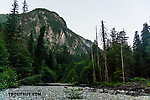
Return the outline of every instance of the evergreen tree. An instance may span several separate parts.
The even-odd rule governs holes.
[[[28,50],[31,55],[32,56],[34,52],[33,53],[34,47],[34,45],[32,44],[34,44],[33,31],[32,29],[31,32],[28,42]]]
[[[8,17],[8,19],[6,25],[6,34],[7,36],[6,37],[10,38],[5,40],[9,40],[11,42],[17,32],[17,21],[18,7],[18,1],[16,0],[14,0],[14,2],[12,6],[13,7],[11,11],[11,13]]]
[[[0,89],[2,89],[14,86],[15,81],[16,83],[16,77],[17,79],[16,74],[13,70],[12,67],[11,69],[9,63],[10,65],[10,63],[8,59],[9,58],[9,54],[6,48],[6,46],[2,36],[2,34],[0,31]]]
[[[18,5],[18,1],[16,0],[14,0],[13,4],[12,7],[13,5],[12,11],[11,11],[13,15],[18,14],[18,10],[19,6]]]
[[[32,60],[31,60],[29,52],[22,46],[24,45],[20,43],[21,37],[20,39],[21,35],[21,31],[19,26],[18,28],[18,21],[17,23],[18,17],[18,5],[17,0],[14,0],[14,2],[12,6],[13,6],[13,8],[11,12],[12,12],[9,16],[6,24],[5,31],[5,38],[8,51],[10,55],[9,57],[10,65],[11,66],[15,69],[18,75],[19,80],[20,79],[30,76],[32,72]]]
[[[4,72],[2,71],[7,68],[9,65],[9,61],[8,60],[9,54],[5,46],[4,42],[1,37],[1,33],[0,36],[0,72]]]
[[[150,77],[149,71],[150,73],[150,66],[149,68],[150,64],[150,61],[149,63],[150,59],[150,30],[149,32],[150,29],[147,23],[146,22],[143,26],[143,29],[141,33],[143,34],[141,34],[142,40],[141,39],[142,43],[141,45],[143,46],[141,47],[142,49],[141,53],[142,51],[142,57],[145,64],[143,69],[144,71],[144,76],[146,77]]]
[[[133,72],[134,70],[133,75],[138,77],[142,77],[143,70],[142,70],[144,67],[142,55],[141,45],[141,41],[137,30],[135,33],[133,44],[133,50],[134,64],[134,68]]]
[[[23,5],[23,14],[27,12],[28,10],[28,6],[26,0],[24,0]]]
[[[114,27],[111,31],[111,35],[110,35],[112,39],[112,45],[115,41],[116,43],[116,38],[117,32]]]
[[[43,65],[44,67],[45,62],[46,52],[45,47],[44,40],[45,26],[42,26],[40,29],[40,34],[37,41],[37,45],[35,49],[35,61],[34,65],[36,70],[38,69],[39,70],[35,72],[38,73],[39,73],[39,72],[42,67]]]
[[[134,50],[138,49],[141,43],[141,41],[137,30],[135,33],[135,34],[133,42],[133,50]]]
[[[148,45],[149,47],[149,40],[150,42],[149,38],[150,40],[150,34],[149,29],[150,29],[147,23],[145,23],[144,25],[143,23],[143,28],[141,36],[142,38],[142,43],[145,50]]]

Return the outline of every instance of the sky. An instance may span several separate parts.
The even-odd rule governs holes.
[[[129,41],[129,45],[132,45],[135,31],[139,31],[139,35],[142,30],[143,26],[143,24],[147,22],[149,25],[150,23],[150,8],[149,3],[150,5],[150,0],[26,0],[28,4],[29,8],[28,7],[29,11],[30,11],[36,8],[45,8],[51,11],[55,11],[57,13],[62,17],[63,17],[66,22],[69,29],[70,29],[77,34],[83,37],[92,41],[94,41],[95,37],[96,25],[98,28],[98,33],[100,34],[101,20],[104,20],[104,24],[106,28],[106,30],[110,35],[110,31],[112,28],[116,28],[116,31],[122,31],[124,27],[124,29],[126,33],[129,38],[128,43]],[[4,1],[0,3],[0,13],[3,14],[9,13],[12,6],[13,0],[2,0]],[[23,0],[18,0],[19,6],[20,6],[19,10],[21,14],[22,11],[22,6]],[[101,40],[100,36],[99,37],[99,43],[101,44],[100,40]]]

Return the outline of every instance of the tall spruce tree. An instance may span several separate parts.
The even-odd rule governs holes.
[[[28,42],[28,50],[31,55],[32,56],[33,56],[34,50],[34,45],[33,47],[34,41],[33,34],[33,30],[31,30],[31,32]]]
[[[116,41],[117,32],[114,27],[111,31],[111,35],[110,35],[112,39],[112,43],[113,45]]]
[[[28,6],[26,0],[24,0],[23,5],[23,14],[27,12],[28,10]]]
[[[23,44],[20,43],[21,37],[20,39],[21,33],[20,28],[17,26],[19,26],[17,21],[18,19],[18,4],[17,0],[14,0],[13,7],[11,11],[11,13],[8,18],[5,29],[5,36],[6,44],[8,51],[10,55],[9,57],[10,65],[11,66],[14,68],[18,75],[19,80],[20,79],[30,76],[32,71],[32,61],[30,57],[30,55],[26,48],[23,47]]]
[[[2,37],[2,33],[0,31],[0,89],[8,88],[9,87],[14,86],[14,84],[16,80],[16,74],[12,68],[11,69],[9,63],[10,65],[10,63],[8,59],[9,58],[9,54],[6,48],[5,42],[4,41]]]
[[[16,0],[14,0],[12,7],[13,7],[11,11],[11,15],[10,13],[8,17],[7,16],[8,19],[6,25],[6,35],[8,36],[5,36],[10,38],[5,40],[10,40],[11,42],[17,32],[17,19],[18,9],[19,5],[18,7],[18,1]]]
[[[37,41],[37,45],[35,49],[35,60],[34,64],[36,71],[37,69],[39,70],[35,72],[36,74],[39,73],[42,67],[45,63],[46,52],[45,47],[44,40],[45,26],[42,26],[40,29],[40,34]]]
[[[2,71],[7,68],[9,65],[9,61],[8,60],[9,54],[5,46],[5,44],[1,36],[1,32],[0,35],[0,72],[4,72]]]
[[[138,49],[141,43],[141,41],[137,30],[135,33],[135,34],[133,42],[133,50],[134,50]]]
[[[149,63],[150,59],[150,29],[148,24],[146,23],[144,24],[143,25],[143,29],[141,33],[143,34],[141,34],[142,40],[142,56],[144,60],[145,66],[143,69],[144,71],[144,76],[146,77],[150,77],[149,71],[150,73],[150,66],[149,68],[150,64],[150,61]]]
[[[142,77],[143,70],[142,70],[144,66],[143,62],[144,64],[142,56],[141,42],[138,32],[137,30],[135,33],[135,34],[133,42],[133,50],[134,64],[134,72],[132,73],[133,75],[138,77]]]

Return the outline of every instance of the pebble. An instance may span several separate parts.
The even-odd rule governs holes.
[[[86,87],[81,89],[81,87],[61,86],[22,86],[18,88],[5,89],[7,90],[0,91],[0,100],[69,100],[68,97],[70,95],[65,92],[63,92],[73,88],[75,90],[80,89],[82,90],[77,92],[81,93],[81,95],[83,98],[79,100],[150,100],[150,96],[137,96],[137,97],[126,95],[120,94],[116,94],[118,95],[110,94],[114,91],[110,91],[110,93],[103,93],[102,92],[101,93],[102,89],[97,89],[93,91],[90,91],[94,89],[92,88]],[[15,95],[15,93],[30,93],[33,95],[27,95],[29,96],[23,95]],[[14,93],[14,96],[10,95],[10,93]],[[42,94],[37,94],[40,93]]]

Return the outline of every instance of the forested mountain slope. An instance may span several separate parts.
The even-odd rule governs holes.
[[[77,54],[88,53],[90,48],[92,44],[92,42],[78,35],[72,31],[67,27],[66,23],[63,18],[58,15],[57,13],[53,12],[50,11],[45,9],[39,8],[25,14],[20,14],[18,18],[19,25],[20,25],[22,30],[23,36],[22,36],[25,41],[24,40],[24,44],[25,42],[26,44],[29,39],[32,32],[35,46],[37,42],[37,37],[38,39],[40,33],[40,29],[43,25],[44,26],[46,27],[44,36],[44,40],[45,46],[48,52],[49,49],[56,51],[62,50],[60,49],[64,47],[64,46],[67,47],[68,51],[71,54]],[[8,15],[1,14],[0,16],[0,20],[2,23],[6,22],[6,16]]]

